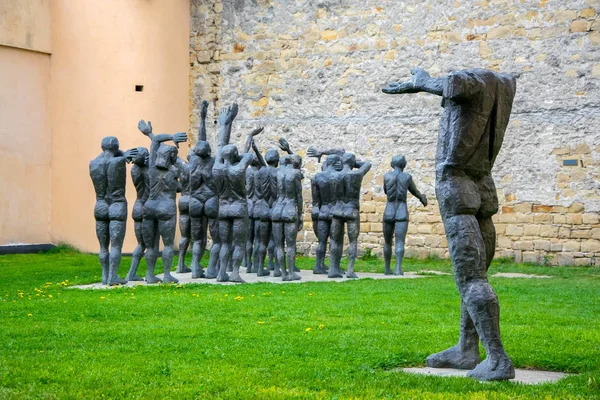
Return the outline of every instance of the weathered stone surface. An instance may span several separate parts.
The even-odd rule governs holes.
[[[338,145],[364,159],[373,160],[373,172],[364,180],[359,245],[380,254],[382,243],[381,215],[385,204],[380,172],[385,170],[393,154],[404,153],[410,160],[407,168],[431,200],[434,196],[434,156],[441,110],[434,97],[420,96],[399,99],[379,93],[382,84],[408,75],[412,66],[427,66],[433,75],[442,75],[451,69],[479,67],[518,73],[518,89],[508,130],[493,172],[497,186],[501,212],[493,219],[498,225],[498,256],[515,256],[522,260],[524,250],[514,249],[514,242],[533,242],[533,251],[540,251],[540,259],[549,254],[556,264],[566,241],[600,241],[600,191],[600,130],[600,103],[600,23],[596,15],[598,7],[592,2],[496,2],[482,11],[466,2],[441,3],[383,0],[349,0],[342,2],[287,2],[284,8],[276,3],[218,2],[191,0],[190,71],[190,131],[197,131],[201,99],[215,100],[217,108],[234,100],[241,104],[236,129],[239,135],[263,123],[267,128],[261,140],[273,142],[285,132],[295,147]],[[411,218],[407,251],[413,248],[415,255],[426,255],[441,249],[445,255],[447,243],[435,201],[426,208],[418,207],[416,199],[409,199]],[[304,160],[305,190],[320,166],[315,160]],[[315,251],[308,235],[297,246]],[[310,196],[305,196],[305,221],[310,221]],[[577,160],[577,166],[563,166],[564,160]],[[560,259],[564,264],[570,259],[567,253]],[[410,235],[422,238],[410,244]],[[305,222],[304,231],[311,231],[311,225]],[[217,136],[209,130],[209,141]]]

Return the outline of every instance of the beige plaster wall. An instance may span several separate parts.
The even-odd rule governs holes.
[[[50,239],[50,159],[51,139],[48,106],[50,63],[50,55],[0,45],[0,87],[2,91],[0,98],[1,119],[0,124],[0,245],[19,243],[48,243]]]
[[[47,53],[51,53],[51,27],[50,0],[0,0],[0,45],[15,47]]]
[[[108,135],[117,135],[123,149],[150,144],[147,139],[137,131],[137,121],[142,118],[151,120],[156,132],[171,132],[187,130],[188,123],[189,27],[189,0],[104,0],[53,0],[51,7],[53,28],[51,73],[52,176],[52,239],[54,243],[62,241],[68,242],[85,251],[97,251],[93,213],[94,191],[88,172],[88,162],[100,153],[101,138]],[[129,203],[128,229],[124,250],[131,253],[135,246],[131,210],[135,197],[135,190],[128,178],[127,196]],[[134,85],[144,85],[143,92],[135,92]]]

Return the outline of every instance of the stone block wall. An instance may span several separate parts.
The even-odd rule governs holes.
[[[595,0],[454,1],[334,0],[310,1],[240,0],[225,1],[191,0],[190,75],[190,130],[197,131],[200,100],[209,99],[215,107],[209,135],[214,142],[218,128],[215,109],[235,101],[241,107],[234,129],[234,141],[240,146],[246,134],[260,124],[267,128],[256,140],[264,150],[275,145],[277,138],[283,135],[303,157],[308,146],[341,147],[374,164],[363,182],[360,247],[380,255],[383,241],[381,220],[385,203],[383,176],[393,155],[404,154],[408,160],[407,172],[412,173],[418,186],[431,201],[423,208],[414,197],[409,200],[411,215],[407,245],[407,255],[447,257],[447,244],[434,195],[434,156],[441,109],[439,97],[425,94],[397,96],[382,95],[380,88],[388,82],[407,79],[413,66],[422,66],[434,76],[447,74],[450,70],[479,67],[510,72],[518,75],[517,92],[510,124],[493,172],[502,209],[494,218],[497,228],[497,256],[538,263],[589,265],[600,264],[600,68],[600,4]],[[321,167],[314,159],[304,158],[305,231],[299,234],[299,250],[312,253],[317,243],[310,222],[310,179]]]

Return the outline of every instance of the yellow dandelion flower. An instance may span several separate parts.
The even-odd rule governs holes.
[[[309,332],[313,330],[312,329],[311,327],[307,327],[305,330],[305,332]]]
[[[382,321],[381,324],[384,325],[386,323]]]
[[[228,297],[228,294],[224,294],[224,297]]]
[[[100,299],[103,300],[105,299],[105,296],[101,296]]]
[[[258,321],[257,323],[261,325],[264,325],[266,323],[263,321]]]
[[[313,296],[315,294],[311,292],[310,294],[309,292],[309,296]]]
[[[325,326],[322,324],[319,325],[319,330],[323,330]]]
[[[26,315],[29,317],[32,317],[32,314],[30,313]]]
[[[49,298],[53,298],[53,295],[49,294],[51,295],[48,295]]]
[[[285,291],[280,292],[283,294],[285,294]]]
[[[238,296],[233,299],[236,300],[240,301],[244,299],[244,297],[240,296]]]

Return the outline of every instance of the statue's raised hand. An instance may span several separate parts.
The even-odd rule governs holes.
[[[427,80],[431,79],[430,75],[422,68],[414,68],[410,71],[413,76],[412,81],[403,82],[391,83],[382,89],[382,92],[388,94],[393,94],[416,93],[422,91],[426,84]]]
[[[124,154],[124,158],[125,157],[128,163],[130,163],[138,156],[139,152],[137,148],[127,150]]]
[[[237,115],[238,111],[238,105],[235,103],[231,105],[232,106],[222,108],[220,112],[219,121],[220,125],[224,126],[225,125],[231,124],[231,123]]]
[[[289,154],[293,153],[291,152],[289,144],[286,139],[282,137],[283,138],[280,138],[278,142],[279,146],[281,149]]]
[[[179,147],[179,143],[182,143],[187,141],[187,134],[184,132],[179,132],[172,135],[172,139],[178,148]]]
[[[146,122],[144,120],[140,120],[138,123],[138,128],[143,134],[147,136],[151,134],[152,132],[152,126],[150,121]]]
[[[323,154],[323,153],[313,147],[309,147],[307,150],[307,156],[309,157],[313,157],[318,158],[319,163]]]
[[[206,119],[207,115],[208,105],[209,105],[208,101],[204,100],[203,100],[201,104],[201,119]]]
[[[259,127],[252,131],[250,135],[253,137],[256,136],[262,132],[263,132],[264,128],[265,127]]]

